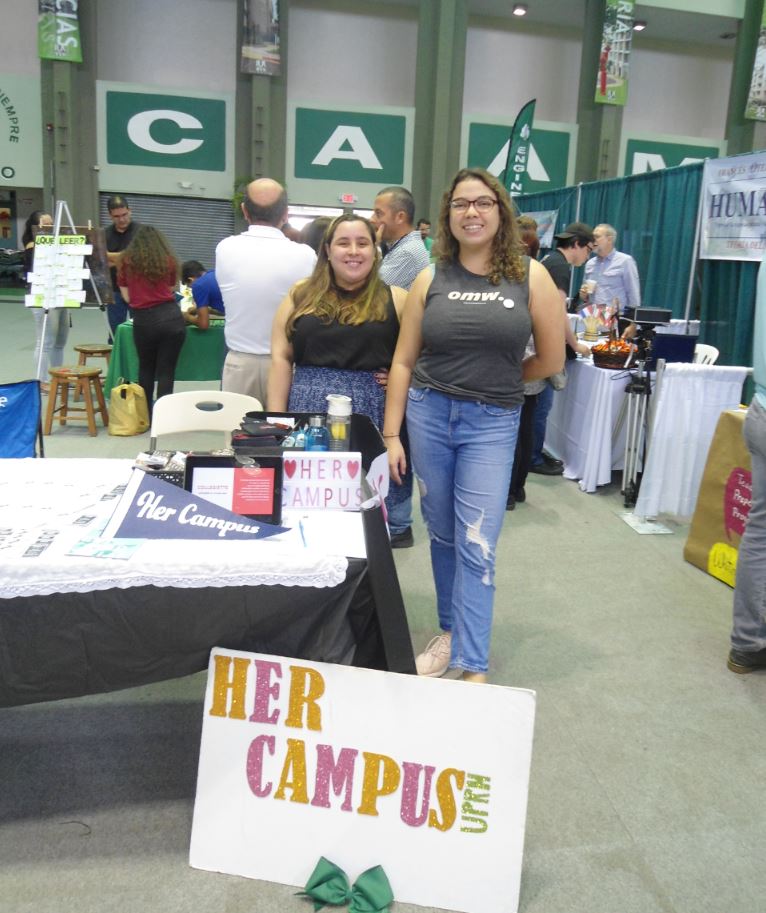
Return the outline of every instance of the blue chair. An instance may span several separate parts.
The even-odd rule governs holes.
[[[7,384],[0,384],[0,458],[21,458],[38,456],[43,457],[44,453],[41,418],[41,396],[39,380],[28,380]]]

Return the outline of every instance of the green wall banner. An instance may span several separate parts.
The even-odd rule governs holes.
[[[107,158],[109,163],[146,166],[221,171],[225,170],[226,152],[225,132],[226,108],[224,100],[131,92],[107,91],[106,96],[106,124]]]
[[[234,96],[230,93],[175,91],[169,88],[159,93],[155,88],[131,83],[100,81],[96,83],[99,182],[100,190],[222,199],[231,199],[234,180]]]
[[[0,73],[0,187],[19,187],[40,188],[43,183],[41,121],[41,98],[40,81],[39,77],[19,76]]]
[[[402,184],[404,180],[405,144],[407,121],[406,116],[297,107],[295,113],[294,173],[296,178],[330,181],[371,183],[380,187],[393,184]]]
[[[646,139],[628,139],[626,146],[624,174],[629,175],[656,171],[664,168],[690,164],[718,157],[721,151],[719,145],[699,145],[682,142],[674,142]]]
[[[528,193],[556,189],[568,185],[570,151],[572,138],[570,132],[537,127],[532,127],[525,171],[522,175],[522,193]],[[506,125],[475,122],[468,123],[468,139],[466,159],[466,167],[483,167],[505,184],[505,171],[508,158],[510,128]]]
[[[38,56],[43,59],[49,59],[82,63],[82,53],[78,15],[78,0],[38,0]]]
[[[627,100],[629,60],[630,56],[634,18],[634,0],[605,0],[605,14],[599,60],[595,97],[596,103],[625,106]]]

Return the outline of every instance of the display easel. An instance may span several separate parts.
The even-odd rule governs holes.
[[[66,219],[66,224],[74,236],[79,232],[73,220],[66,201],[59,201],[56,205],[54,220],[52,249],[53,253],[50,274],[46,278],[42,309],[43,313],[43,319],[40,344],[36,369],[36,377],[41,383],[45,380],[41,375],[45,339],[50,309],[56,307],[56,300],[53,269],[62,246],[60,241],[62,224]],[[81,277],[89,282],[95,298],[102,313],[107,327],[107,332],[111,334],[105,305],[102,300],[97,285],[93,280],[90,269],[83,266],[88,275]],[[84,302],[84,298],[73,307],[81,307]],[[33,275],[37,275],[36,270],[36,265],[33,260]],[[62,306],[69,308],[74,306],[70,303]]]

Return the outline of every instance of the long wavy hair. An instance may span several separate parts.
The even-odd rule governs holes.
[[[347,325],[357,325],[370,321],[383,321],[386,317],[386,306],[389,294],[388,288],[379,275],[380,256],[376,244],[375,229],[367,218],[351,213],[345,213],[335,218],[328,227],[318,253],[318,258],[312,275],[294,286],[292,292],[294,308],[286,323],[286,332],[288,339],[292,337],[297,319],[305,315],[313,315],[326,324],[334,322]],[[329,257],[328,252],[338,228],[345,222],[362,222],[368,232],[375,252],[371,269],[363,285],[352,293],[339,288]]]
[[[458,171],[443,196],[438,219],[438,233],[432,254],[442,263],[453,263],[459,261],[460,245],[450,229],[450,203],[456,186],[463,181],[473,179],[481,181],[498,201],[499,227],[493,239],[488,280],[496,286],[504,278],[515,281],[524,281],[527,272],[523,257],[524,249],[517,223],[517,216],[506,189],[493,175],[481,168],[466,168]]]
[[[141,225],[123,254],[123,265],[124,271],[135,276],[142,276],[151,281],[158,281],[167,277],[171,268],[178,277],[179,263],[169,243],[163,233],[151,226]]]

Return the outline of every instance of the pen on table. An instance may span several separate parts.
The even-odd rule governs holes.
[[[305,531],[302,519],[299,522],[299,528],[302,540],[304,547],[307,547],[307,544],[305,535]]]

